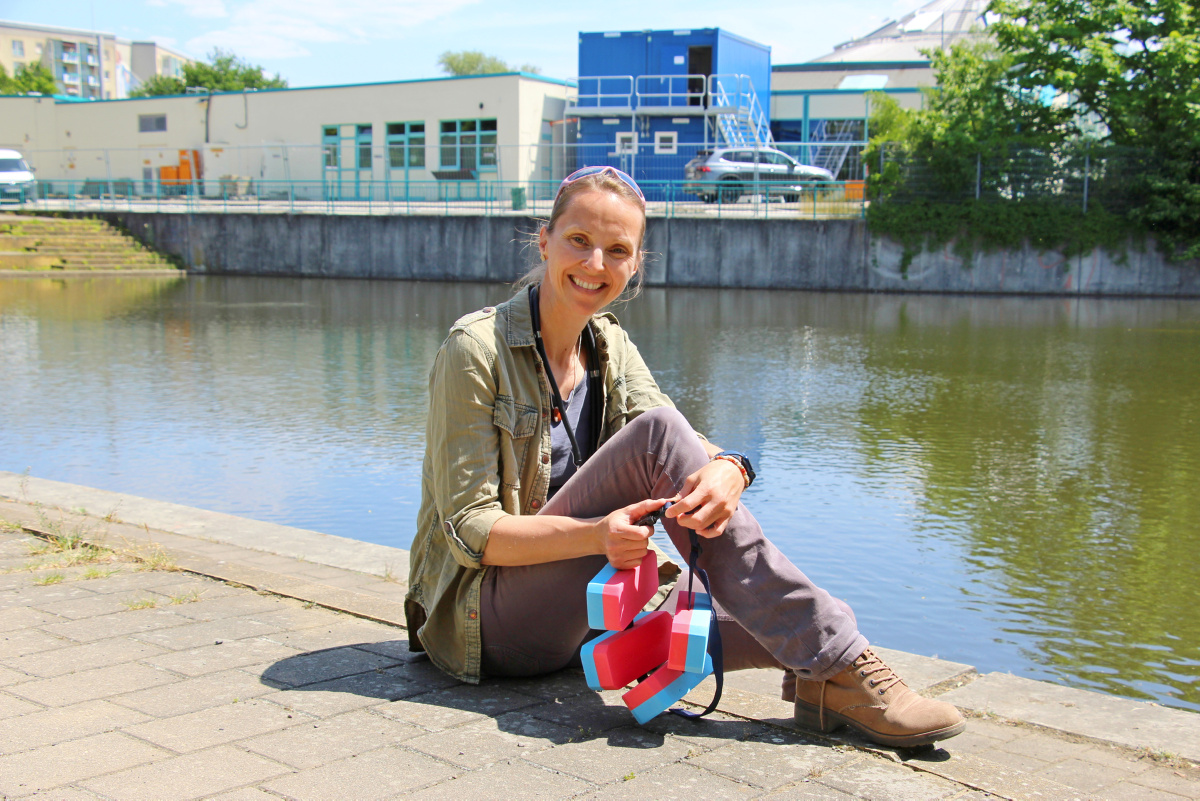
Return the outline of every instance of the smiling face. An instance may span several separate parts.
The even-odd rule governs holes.
[[[617,299],[640,267],[645,218],[642,208],[617,194],[600,189],[587,189],[573,194],[567,206],[549,226],[542,228],[539,235],[539,250],[546,263],[546,273],[541,282],[543,301],[556,311],[586,318],[598,312]]]

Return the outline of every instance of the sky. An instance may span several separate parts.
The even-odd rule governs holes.
[[[577,34],[582,31],[604,31],[719,27],[772,47],[772,64],[800,63],[829,52],[837,44],[866,34],[924,4],[925,0],[744,0],[738,3],[709,0],[606,0],[588,3],[529,0],[239,0],[0,0],[0,19],[100,31],[135,41],[151,40],[200,60],[218,46],[285,78],[292,87],[379,82],[441,76],[438,55],[448,50],[480,50],[515,66],[531,63],[549,78],[573,79],[577,72]]]

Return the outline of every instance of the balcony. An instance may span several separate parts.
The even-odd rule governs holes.
[[[99,85],[99,81],[97,77],[93,75],[87,75],[86,78],[86,82],[88,86],[94,87]]]
[[[64,72],[61,77],[62,83],[70,85],[78,85],[80,82],[80,77],[78,73],[72,73]]]
[[[80,58],[78,53],[74,51],[64,51],[61,53],[60,60],[66,64],[80,64]]]
[[[92,54],[88,54],[85,58],[85,63],[89,66],[94,67],[98,65],[98,60],[96,56]]]

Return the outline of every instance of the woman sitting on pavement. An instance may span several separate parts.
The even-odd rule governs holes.
[[[607,562],[619,569],[637,566],[649,547],[653,527],[634,523],[672,499],[662,523],[680,553],[689,553],[689,531],[706,539],[698,566],[708,572],[727,670],[774,667],[784,670],[783,693],[801,726],[827,731],[849,724],[874,742],[901,747],[924,745],[959,734],[966,724],[954,706],[915,694],[868,646],[849,607],[815,585],[772,544],[739,498],[755,477],[747,457],[717,447],[695,432],[658,387],[635,347],[606,307],[640,284],[646,222],[644,197],[631,177],[611,167],[579,169],[560,185],[550,218],[536,239],[541,261],[511,300],[463,317],[454,324],[432,367],[421,509],[411,555],[410,589],[406,600],[411,646],[425,651],[443,671],[472,684],[487,676],[535,676],[579,664],[580,648],[590,636],[585,595],[587,583]],[[660,576],[668,580],[680,571],[660,555]]]

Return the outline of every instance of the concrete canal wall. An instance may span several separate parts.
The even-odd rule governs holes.
[[[1186,297],[1200,297],[1200,266],[1168,264],[1156,251],[1131,249],[1124,259],[1101,250],[1073,258],[1031,249],[976,254],[967,264],[949,249],[919,254],[903,273],[900,245],[870,235],[864,220],[828,220],[651,218],[648,225],[646,247],[653,254],[645,276],[650,285],[865,291]],[[483,281],[512,281],[527,268],[532,254],[522,244],[538,223],[531,218],[510,216],[378,216],[108,212],[98,215],[120,224],[156,248],[178,257],[196,273]]]

